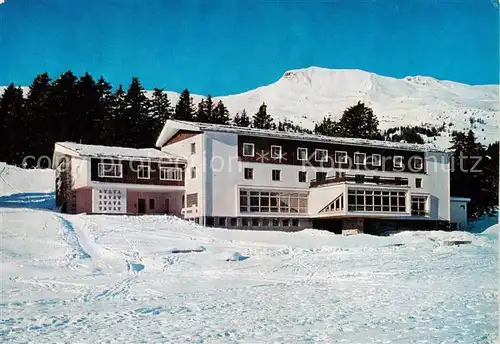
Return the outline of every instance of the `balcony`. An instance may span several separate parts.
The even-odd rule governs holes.
[[[372,185],[395,186],[408,186],[408,178],[392,177],[370,176],[347,174],[343,174],[345,175],[327,177],[323,179],[315,179],[311,180],[310,184],[310,188],[332,184],[346,183],[349,184],[365,184]]]

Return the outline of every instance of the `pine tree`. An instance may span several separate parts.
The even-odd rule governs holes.
[[[197,110],[195,116],[195,120],[198,122],[207,123],[208,121],[207,110],[206,105],[206,101],[203,97],[199,103],[198,102]]]
[[[378,130],[378,121],[371,108],[367,107],[364,103],[358,102],[357,104],[346,109],[338,123],[338,132],[339,136],[344,137],[371,139],[380,139],[381,136]]]
[[[49,99],[51,92],[51,79],[46,72],[35,77],[29,88],[26,103],[26,108],[29,124],[28,130],[29,132],[29,138],[26,143],[28,147],[28,155],[32,155],[37,159],[41,156],[45,155],[50,156],[53,146],[53,142],[51,137],[54,129],[51,125],[51,120],[52,112],[50,108]],[[30,159],[28,167],[34,167],[34,163]]]
[[[74,115],[74,110],[78,107],[76,84],[77,77],[70,71],[62,73],[59,78],[54,81],[50,90],[49,100],[51,115],[51,123],[52,133],[48,133],[52,145],[57,141],[77,140],[75,133],[79,132],[79,126],[82,125]]]
[[[121,120],[124,131],[120,137],[124,145],[130,147],[145,147],[150,145],[152,140],[151,135],[153,128],[152,121],[149,115],[149,102],[145,94],[145,91],[137,77],[133,77],[124,99],[125,107]]]
[[[323,118],[324,119],[320,123],[315,125],[314,133],[321,135],[330,136],[339,136],[339,132],[338,123],[333,120],[330,116],[327,116]]]
[[[477,141],[471,129],[467,134],[460,132],[452,132],[452,144],[451,148],[453,152],[452,161],[452,170],[450,176],[450,182],[451,194],[454,196],[471,197],[471,201],[468,207],[468,217],[479,215],[488,210],[488,203],[487,199],[491,199],[491,186],[486,184],[484,171],[485,157],[485,151],[483,146]]]
[[[11,83],[4,92],[0,100],[0,136],[3,140],[0,144],[0,160],[12,164],[21,164],[27,149],[26,143],[28,140],[28,133],[27,129],[30,125],[27,121],[25,102],[22,89]]]
[[[122,85],[120,83],[114,93],[110,94],[109,101],[110,110],[105,118],[103,134],[106,144],[111,145],[120,145],[124,141],[124,137],[125,129],[121,127],[126,124],[126,119],[123,118],[126,105],[125,104],[125,92]]]
[[[112,86],[101,76],[97,82],[96,86],[99,94],[100,110],[102,114],[102,120],[101,127],[97,130],[99,134],[97,142],[98,144],[109,145],[113,144],[114,136],[113,134],[114,130],[113,126],[114,110],[114,95],[112,91]]]
[[[214,113],[213,115],[214,109],[214,105],[213,100],[210,94],[209,94],[205,102],[205,107],[206,119],[205,121],[209,123],[214,123]]]
[[[174,116],[173,117],[178,120],[193,121],[195,112],[194,108],[193,101],[187,88],[182,91],[177,104],[175,108]]]
[[[217,104],[212,113],[212,119],[211,117],[210,123],[219,124],[225,124],[223,125],[229,124],[229,112],[221,100],[220,100]]]
[[[75,85],[77,96],[77,106],[74,110],[75,121],[79,124],[74,130],[72,134],[72,139],[79,142],[90,144],[98,144],[100,140],[101,132],[104,121],[105,114],[104,114],[100,98],[101,97],[100,90],[92,77],[89,73],[85,73],[76,83]]]
[[[499,163],[500,165],[499,156],[499,143],[498,141],[490,145],[486,148],[485,155],[484,171],[485,179],[484,183],[488,186],[488,194],[485,199],[486,203],[487,211],[491,212],[498,205],[499,199]]]
[[[247,114],[245,109],[244,108],[240,116],[238,113],[237,113],[233,119],[233,123],[237,126],[244,127],[249,127],[251,123],[251,121],[248,115]]]
[[[169,99],[166,92],[162,89],[154,88],[151,103],[151,115],[154,123],[155,129],[154,133],[157,135],[159,134],[166,122],[172,115],[172,111]]]
[[[268,114],[267,113],[267,107],[264,102],[259,108],[258,112],[254,114],[253,119],[253,126],[254,128],[265,129],[273,129],[274,125],[272,117]]]
[[[304,133],[311,134],[312,132],[308,129],[304,128],[299,125],[294,124],[290,121],[287,118],[283,121],[279,120],[277,128],[278,131],[292,132],[297,133]]]

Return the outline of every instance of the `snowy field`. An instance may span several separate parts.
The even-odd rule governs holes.
[[[32,186],[22,195],[23,173],[11,176],[9,182],[16,192],[3,192],[0,199],[1,257],[0,341],[12,343],[110,342],[197,343],[496,343],[498,338],[498,225],[481,234],[433,232],[402,233],[389,237],[355,236],[347,237],[311,230],[295,233],[236,231],[203,228],[168,216],[109,216],[63,215],[43,208],[49,205],[50,199],[38,200],[47,190],[42,176],[38,193]],[[451,239],[472,241],[469,245],[449,246],[444,242]]]

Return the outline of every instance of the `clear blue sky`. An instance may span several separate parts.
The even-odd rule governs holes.
[[[119,83],[128,85],[132,76],[138,76],[146,88],[159,87],[179,91],[186,87],[195,93],[219,95],[237,93],[276,81],[286,70],[314,65],[331,68],[357,68],[389,76],[425,75],[472,84],[490,84],[499,82],[499,17],[498,0],[416,0],[274,1],[233,0],[229,1],[160,0],[7,0],[0,7],[0,86],[12,82],[27,86],[37,74],[47,71],[53,77],[70,68],[78,75],[86,71],[97,77],[102,75],[115,86]]]

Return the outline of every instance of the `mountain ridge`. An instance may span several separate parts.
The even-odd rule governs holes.
[[[262,103],[266,102],[268,113],[276,120],[287,120],[310,129],[327,115],[337,120],[346,108],[361,101],[372,108],[380,123],[379,127],[382,131],[393,127],[406,126],[446,127],[439,137],[425,139],[441,148],[449,147],[450,134],[454,130],[467,130],[471,127],[482,144],[492,143],[499,136],[498,115],[500,111],[499,98],[499,85],[472,85],[420,75],[408,76],[400,79],[388,76],[383,76],[359,69],[331,69],[312,66],[285,71],[277,81],[242,93],[213,97],[214,101],[222,100],[233,116],[245,109],[250,116],[256,112]],[[170,91],[166,91],[173,105],[178,101],[179,93]],[[192,94],[193,101],[196,105],[203,96]],[[146,91],[151,97],[152,91]],[[27,88],[22,89],[27,93]]]

